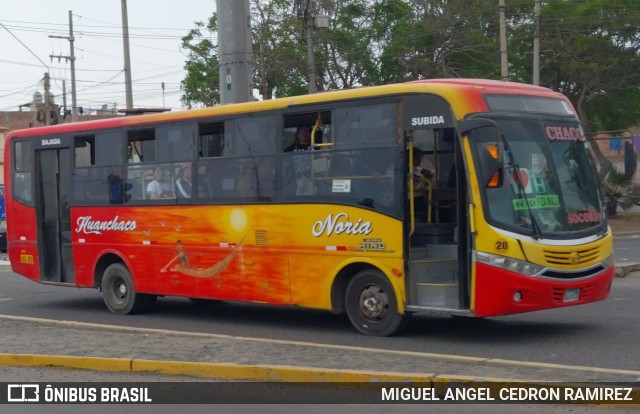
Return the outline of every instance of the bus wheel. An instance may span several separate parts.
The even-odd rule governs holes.
[[[104,302],[110,311],[116,314],[131,314],[140,313],[150,309],[155,304],[157,296],[153,295],[136,293],[132,278],[127,268],[123,265],[119,263],[114,263],[107,267],[103,275],[101,286],[103,295]]]
[[[390,283],[382,273],[376,270],[363,270],[356,274],[347,286],[345,297],[346,312],[351,322],[358,331],[366,335],[383,336],[393,335],[401,331],[406,325],[409,319],[409,314],[400,315],[397,310],[397,299]]]

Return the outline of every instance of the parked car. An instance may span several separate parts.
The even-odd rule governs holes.
[[[0,220],[0,252],[4,252],[3,253],[7,251],[7,244],[6,225],[6,221],[2,220],[1,222]]]

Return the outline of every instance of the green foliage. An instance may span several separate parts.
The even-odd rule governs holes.
[[[631,179],[626,177],[624,173],[620,172],[615,169],[611,169],[607,175],[604,182],[604,191],[605,203],[609,217],[615,216],[619,207],[626,210],[635,205],[640,207],[640,186]]]
[[[638,110],[640,103],[640,73],[637,69],[640,65],[640,40],[637,22],[640,17],[639,3],[626,0],[588,0],[577,2],[562,0],[550,0],[542,10],[542,19],[541,48],[544,52],[541,58],[541,80],[547,85],[567,95],[575,105],[583,122],[591,129],[622,129],[632,126],[640,121]],[[608,115],[625,112],[625,115],[612,118]],[[635,112],[629,112],[628,108],[636,108]],[[603,108],[608,108],[606,112],[601,112]]]
[[[320,90],[383,84],[426,78],[455,77],[500,78],[498,9],[497,0],[315,0],[301,4],[315,4],[315,13],[330,16],[330,27],[313,31],[315,66]],[[540,55],[540,83],[565,94],[571,99],[588,130],[614,130],[625,129],[640,123],[640,3],[636,0],[544,0],[541,8]],[[306,93],[308,85],[307,42],[302,19],[294,14],[294,0],[251,0],[254,76],[254,86],[265,99]],[[183,39],[186,61],[187,76],[183,82],[183,102],[188,105],[211,105],[219,102],[218,67],[216,36],[216,14],[206,24],[200,23]],[[507,29],[510,79],[528,83],[532,81],[533,41],[533,0],[507,0]]]
[[[196,28],[191,30],[182,40],[182,47],[187,53],[187,60],[184,67],[187,73],[186,78],[181,82],[183,93],[182,102],[189,107],[198,106],[212,106],[220,102],[219,83],[219,62],[217,56],[217,44],[213,42],[214,34],[217,30],[217,19],[214,13],[210,18],[206,27],[202,22],[196,23]]]
[[[254,85],[264,99],[270,99],[275,96],[287,96],[303,94],[307,92],[306,75],[306,48],[299,44],[302,22],[291,14],[292,2],[288,0],[282,0],[262,1],[252,0],[252,26],[254,77]]]

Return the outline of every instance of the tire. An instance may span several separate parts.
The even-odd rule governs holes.
[[[374,336],[391,336],[398,333],[405,328],[410,318],[410,314],[399,314],[397,310],[397,299],[393,288],[388,280],[380,271],[369,269],[358,272],[348,284],[345,295],[345,305],[347,314],[354,327],[362,334]]]
[[[134,314],[144,312],[152,308],[155,304],[157,297],[156,295],[142,294],[136,292],[133,280],[127,267],[120,263],[114,263],[107,267],[103,275],[101,286],[104,301],[109,310],[115,314]]]

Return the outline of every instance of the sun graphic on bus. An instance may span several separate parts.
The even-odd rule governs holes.
[[[246,215],[243,210],[235,210],[231,212],[229,220],[231,228],[235,231],[239,232],[243,232],[247,225],[247,219]]]

